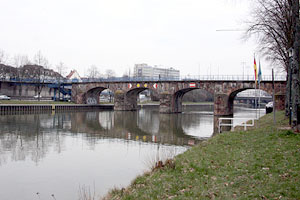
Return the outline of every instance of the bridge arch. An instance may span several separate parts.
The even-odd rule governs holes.
[[[182,108],[183,98],[185,94],[189,92],[194,90],[205,91],[209,93],[214,94],[214,93],[211,89],[204,86],[201,86],[197,87],[183,87],[180,89],[179,89],[173,93],[170,94],[166,93],[162,93],[160,96],[160,112],[165,113],[178,113],[182,112]]]
[[[174,112],[182,112],[182,104],[183,96],[187,93],[193,90],[200,89],[198,88],[184,88],[186,89],[178,90],[178,91],[174,93]]]
[[[117,110],[121,110],[134,111],[138,109],[137,100],[139,94],[143,91],[148,90],[152,91],[152,89],[148,87],[138,87],[127,90],[117,90],[115,93],[115,104],[114,109]]]
[[[233,115],[233,101],[237,94],[243,91],[250,89],[255,89],[255,83],[253,82],[249,82],[251,83],[243,84],[242,83],[236,84],[233,83],[225,85],[226,87],[223,86],[222,90],[215,93],[214,108],[214,114],[220,116],[226,116]],[[285,83],[281,82],[278,82],[275,86],[275,93],[276,109],[283,110],[285,105],[284,106],[285,100],[285,89],[286,91]],[[273,92],[273,86],[272,82],[262,82],[260,86],[260,90],[264,91],[270,94],[274,93]]]
[[[160,102],[160,112],[165,113],[181,112],[182,97],[188,92],[195,89],[202,89],[214,94],[214,113],[216,116],[233,115],[231,103],[237,93],[247,89],[253,89],[255,85],[254,81],[240,81],[220,80],[216,81],[210,80],[183,80],[181,81],[165,81],[123,82],[104,82],[82,83],[76,83],[72,85],[72,100],[76,103],[85,103],[88,98],[99,95],[100,92],[107,88],[114,92],[115,100],[115,110],[136,110],[137,108],[136,100],[137,94],[144,90],[149,89],[157,94],[158,94]],[[286,82],[284,81],[275,81],[275,89],[276,109],[284,109]],[[268,92],[272,91],[272,81],[261,81],[261,89]]]
[[[228,111],[229,115],[233,115],[234,104],[234,100],[238,93],[251,89],[255,89],[256,88],[249,87],[247,88],[243,88],[237,89],[233,91],[229,94],[229,96],[227,104]]]
[[[83,94],[83,100],[85,104],[99,104],[100,96],[101,92],[109,88],[103,87],[95,87],[93,88],[92,88],[87,91]]]

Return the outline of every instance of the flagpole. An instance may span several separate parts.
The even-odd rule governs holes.
[[[275,86],[274,79],[274,70],[272,67],[272,82],[273,96],[273,121],[275,126],[276,124],[276,117],[275,112],[276,108],[275,95],[275,88],[274,84]]]
[[[255,106],[256,118],[257,120],[257,83],[255,79]]]
[[[259,96],[258,105],[259,113],[258,118],[260,118],[260,102],[261,96],[260,85],[260,81],[258,85],[259,85]]]
[[[261,75],[262,77],[261,70],[261,64],[259,59],[259,64],[258,79],[259,93],[258,107],[259,109],[259,116],[258,116],[260,119],[260,105],[261,95],[260,84],[262,79]]]
[[[255,108],[256,120],[257,118],[257,65],[256,67],[255,53],[254,56],[254,69],[255,77],[254,75],[255,79]]]

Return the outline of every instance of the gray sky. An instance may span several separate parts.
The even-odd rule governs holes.
[[[244,19],[249,16],[250,1],[218,0],[103,0],[0,0],[0,11],[0,48],[11,56],[18,54],[25,54],[32,58],[40,50],[45,57],[49,60],[53,68],[61,61],[70,69],[77,69],[80,74],[84,75],[88,67],[95,64],[103,74],[109,67],[121,75],[129,68],[133,69],[134,63],[147,63],[151,65],[161,65],[165,67],[172,67],[180,70],[181,75],[197,75],[200,71],[200,75],[215,74],[243,74],[242,62],[246,62],[244,73],[253,75],[253,55],[255,51],[254,41],[245,42],[241,40],[242,32],[217,32],[216,29],[242,28]],[[266,64],[262,60],[264,76],[270,74]]]

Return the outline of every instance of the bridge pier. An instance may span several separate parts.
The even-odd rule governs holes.
[[[232,116],[233,114],[233,100],[229,95],[225,94],[221,94],[219,93],[214,95],[214,115],[217,116]]]
[[[234,96],[233,98],[226,94],[222,93],[215,93],[214,98],[214,133],[218,133],[219,131],[219,119],[222,118],[233,118],[233,104]],[[223,127],[222,127],[221,131],[230,131],[231,129],[231,127],[227,126]],[[233,121],[229,120],[227,121],[223,120],[222,122],[230,124]]]
[[[134,95],[130,95],[127,93],[121,90],[116,90],[114,96],[114,110],[121,111],[136,111],[138,109],[137,102],[137,97],[134,93]]]
[[[159,112],[162,113],[178,113],[182,112],[182,102],[183,92],[181,95],[181,93],[177,95],[166,93],[161,93],[160,96],[160,103]]]

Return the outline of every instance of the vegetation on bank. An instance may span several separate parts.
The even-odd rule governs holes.
[[[136,178],[128,188],[124,189],[113,189],[104,199],[300,199],[300,134],[296,134],[286,128],[288,125],[288,121],[284,116],[283,112],[277,112],[276,119],[278,123],[274,126],[272,117],[273,113],[262,117],[252,130],[244,131],[227,132],[218,135],[190,149],[184,153],[178,156],[172,161],[169,160],[165,165],[159,165],[150,172]]]

